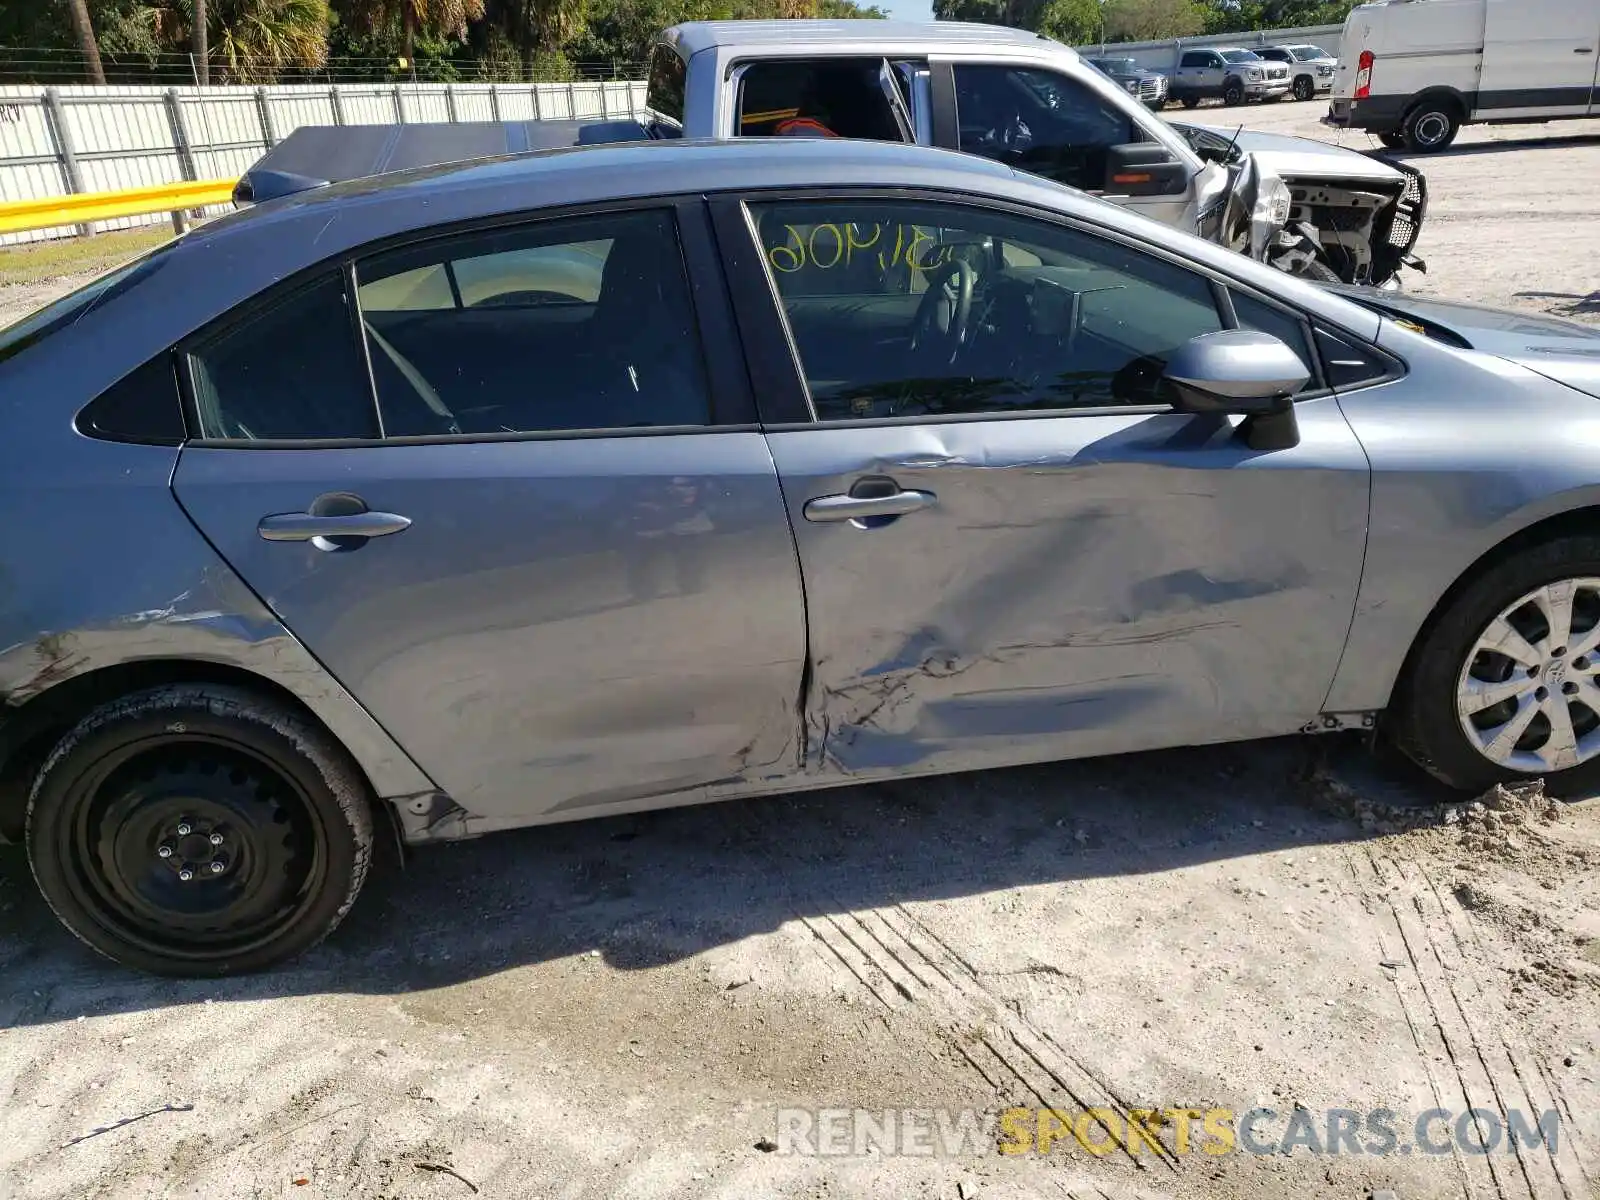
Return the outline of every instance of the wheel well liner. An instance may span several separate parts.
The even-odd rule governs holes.
[[[1402,693],[1413,672],[1415,656],[1431,631],[1465,589],[1483,572],[1530,548],[1566,535],[1600,531],[1600,506],[1590,506],[1552,515],[1509,536],[1482,554],[1455,579],[1435,604],[1415,635],[1390,693],[1389,704],[1391,708]]]
[[[282,685],[242,668],[222,663],[183,659],[151,659],[108,666],[73,677],[6,711],[0,730],[0,839],[21,842],[28,798],[34,775],[57,742],[90,711],[123,695],[149,688],[182,683],[226,684],[262,693],[297,710],[338,741],[316,714]],[[358,762],[354,764],[370,788],[372,784]],[[376,803],[375,808],[386,811],[386,805]]]

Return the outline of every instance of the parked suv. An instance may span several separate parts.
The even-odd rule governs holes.
[[[1275,101],[1290,93],[1290,67],[1281,63],[1271,63],[1244,48],[1186,50],[1182,55],[1170,89],[1172,98],[1181,100],[1186,108],[1194,109],[1204,98],[1221,98],[1229,106],[1241,105],[1249,100]]]
[[[1125,57],[1106,58],[1094,57],[1084,60],[1096,69],[1106,75],[1152,111],[1160,111],[1165,107],[1169,90],[1169,81],[1166,75],[1142,66],[1133,58]]]
[[[1265,61],[1287,64],[1291,75],[1292,93],[1297,100],[1308,101],[1321,94],[1331,93],[1338,64],[1336,59],[1320,47],[1313,45],[1291,45],[1259,48],[1254,52]]]

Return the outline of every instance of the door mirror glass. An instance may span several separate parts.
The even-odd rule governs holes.
[[[1291,404],[1293,396],[1305,387],[1311,374],[1296,352],[1278,338],[1259,331],[1238,329],[1205,334],[1188,341],[1169,356],[1162,382],[1174,407],[1184,412],[1263,415],[1285,411]]]

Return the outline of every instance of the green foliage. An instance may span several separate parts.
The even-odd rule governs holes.
[[[1110,42],[1149,41],[1196,35],[1206,29],[1208,14],[1204,6],[1194,0],[1107,0],[1105,7],[1105,39]]]
[[[1104,17],[1101,0],[1049,0],[1040,16],[1037,32],[1068,45],[1081,45],[1100,40]]]

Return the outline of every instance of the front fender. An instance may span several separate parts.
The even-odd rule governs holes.
[[[1324,709],[1330,712],[1374,711],[1386,707],[1411,646],[1441,602],[1489,553],[1555,517],[1600,523],[1600,402],[1499,358],[1444,348],[1385,320],[1379,340],[1411,364],[1405,379],[1343,395],[1339,404],[1367,452],[1372,466],[1371,522],[1363,578],[1345,652]]]

